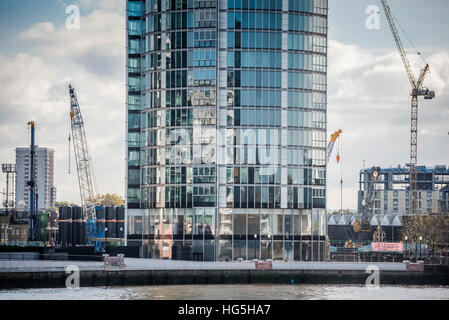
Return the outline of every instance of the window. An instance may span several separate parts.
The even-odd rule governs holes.
[[[133,72],[136,73],[140,72],[140,59],[138,58],[129,58],[128,61],[128,72],[133,73]]]
[[[128,34],[131,35],[141,35],[142,31],[142,22],[139,20],[135,21],[133,20],[129,20],[128,23]]]
[[[128,95],[128,109],[131,110],[139,110],[140,108],[140,96],[136,95]]]
[[[129,77],[128,78],[128,89],[131,91],[139,91],[140,89],[140,77],[131,76]]]
[[[128,50],[130,54],[136,54],[140,53],[140,40],[138,39],[129,39],[129,41]]]
[[[140,141],[139,137],[139,133],[137,132],[129,132],[128,135],[128,146],[131,147],[139,147],[139,141]]]
[[[143,4],[139,1],[140,2],[129,1],[128,4],[128,15],[131,17],[140,17],[142,14],[142,7],[140,6]]]
[[[131,166],[138,166],[139,164],[139,151],[129,150],[128,153],[128,165]]]

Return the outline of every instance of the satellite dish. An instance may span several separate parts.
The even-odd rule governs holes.
[[[376,180],[379,174],[377,170],[373,172],[373,176]]]
[[[18,208],[23,209],[25,208],[25,201],[21,200],[18,202]]]
[[[366,201],[364,200],[362,200],[362,205],[365,206],[366,205]]]

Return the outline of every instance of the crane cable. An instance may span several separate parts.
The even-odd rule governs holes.
[[[89,159],[89,164],[92,176],[93,188],[93,196],[95,199],[98,195],[99,197],[99,192],[98,185],[95,172],[93,163],[90,152],[88,152]],[[89,146],[87,141],[86,139],[85,145],[86,143],[86,149],[90,151]],[[80,100],[77,96],[78,100],[79,105],[80,104]],[[87,131],[85,126],[84,130]]]
[[[425,59],[421,53],[416,47],[412,41],[408,34],[402,26],[399,21],[393,13],[390,7],[390,13],[393,18],[396,22],[400,29],[401,29],[403,33],[406,37],[408,41],[414,49],[419,57],[423,60],[423,62],[427,64],[426,60]]]
[[[71,174],[71,151],[70,153],[71,145],[71,136],[69,132],[68,141],[68,174]]]
[[[92,159],[90,156],[89,158],[91,169],[92,174],[93,178],[94,196],[99,196],[99,191],[98,187],[97,180],[95,172],[93,165]]]
[[[343,214],[342,199],[343,201],[343,182],[342,175],[343,177],[341,156],[342,148],[342,141],[341,137],[340,137],[337,142],[336,149],[337,147],[336,153],[337,153],[336,157],[336,161],[340,166],[340,213]]]

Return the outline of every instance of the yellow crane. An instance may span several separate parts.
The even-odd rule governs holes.
[[[338,130],[331,134],[329,142],[327,148],[326,163],[329,163],[336,140],[340,137],[340,136],[343,130],[339,129]],[[340,207],[341,212],[343,211],[342,206],[343,188],[342,171],[341,164],[340,166],[341,173],[340,186],[340,199],[341,209]],[[340,161],[340,155],[337,147],[337,151],[336,160],[338,164]]]
[[[329,162],[334,146],[336,141],[341,134],[343,130],[339,129],[338,130],[331,134],[330,140],[327,147],[327,158],[326,156],[327,162]],[[340,157],[341,156],[337,155],[337,162],[339,162]]]
[[[397,30],[391,10],[386,0],[381,0],[381,3],[396,44],[398,50],[404,66],[412,88],[411,97],[411,118],[410,141],[410,190],[411,208],[410,212],[413,214],[417,214],[417,161],[418,135],[418,96],[424,96],[424,99],[433,99],[435,96],[435,92],[423,87],[423,82],[426,75],[429,70],[429,66],[427,63],[422,69],[417,82],[413,73]]]

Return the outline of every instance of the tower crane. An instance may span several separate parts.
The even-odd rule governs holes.
[[[423,82],[425,77],[429,70],[429,66],[427,63],[422,70],[417,81],[416,81],[404,49],[389,6],[386,0],[381,0],[382,6],[397,47],[412,88],[411,97],[411,118],[410,141],[410,181],[411,203],[411,214],[417,214],[417,163],[418,129],[418,96],[424,96],[424,99],[433,99],[435,96],[435,92],[423,87]]]
[[[101,251],[101,243],[97,241],[96,214],[94,202],[94,193],[92,181],[92,168],[88,150],[83,118],[81,112],[75,90],[70,84],[69,86],[70,102],[70,113],[72,138],[75,154],[76,165],[83,213],[83,220],[85,221],[88,240],[88,244],[95,245],[96,251]]]

